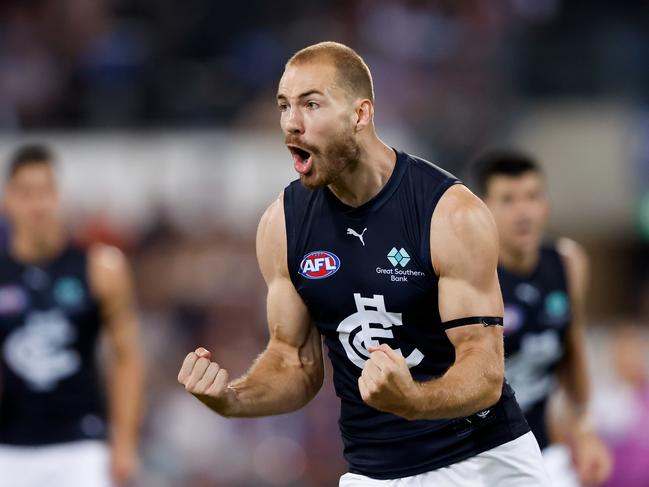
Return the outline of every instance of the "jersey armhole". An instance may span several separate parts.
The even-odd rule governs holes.
[[[294,267],[295,253],[295,244],[297,240],[295,233],[296,231],[296,226],[295,217],[293,211],[293,195],[291,190],[291,186],[287,186],[284,190],[283,195],[283,201],[286,238],[287,265],[289,276],[294,285],[296,285],[296,277],[293,271]]]

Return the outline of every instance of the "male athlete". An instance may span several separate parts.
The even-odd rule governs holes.
[[[11,224],[10,242],[7,253],[0,258],[0,487],[105,487],[124,484],[134,473],[137,465],[136,443],[139,420],[142,374],[134,298],[129,269],[124,257],[116,248],[97,246],[85,251],[70,244],[61,220],[53,156],[47,148],[39,145],[26,145],[17,150],[9,164],[4,192],[4,206]],[[107,334],[111,362],[108,371],[108,408],[104,404],[104,396],[95,355],[99,338],[104,330]]]
[[[505,307],[505,337],[506,375],[544,454],[546,465],[554,486],[597,485],[605,480],[611,469],[610,456],[590,425],[587,414],[589,391],[584,345],[585,303],[588,278],[588,263],[586,254],[576,242],[563,238],[552,244],[543,244],[543,237],[548,210],[542,171],[533,159],[523,153],[502,150],[485,154],[476,164],[478,188],[494,216],[500,237],[500,250],[498,271]],[[570,452],[563,446],[552,442],[548,424],[548,401],[558,382],[564,392],[569,411],[567,424],[575,425],[565,439],[572,445],[572,456],[576,469],[571,469]]]
[[[496,272],[498,245],[494,223],[487,208],[451,175],[426,161],[388,147],[377,137],[373,124],[374,100],[370,70],[353,49],[330,41],[305,48],[288,60],[277,94],[282,130],[299,176],[265,212],[258,228],[257,250],[260,267],[268,288],[267,308],[271,341],[247,374],[233,382],[203,347],[188,354],[177,377],[187,390],[222,416],[251,417],[285,413],[301,408],[315,396],[323,382],[322,334],[334,368],[334,383],[341,402],[340,428],[350,471],[341,478],[340,486],[487,486],[512,487],[549,485],[540,452],[508,385],[503,381],[502,303]]]

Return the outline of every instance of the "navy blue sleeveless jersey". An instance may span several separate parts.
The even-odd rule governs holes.
[[[87,279],[87,257],[84,251],[69,246],[63,253],[53,260],[36,265],[19,263],[9,255],[0,256],[0,443],[18,445],[44,445],[84,439],[102,439],[106,437],[104,401],[95,362],[95,354],[101,322],[98,304],[92,296]]]
[[[540,256],[536,269],[528,275],[517,275],[499,266],[498,272],[505,306],[505,336],[506,378],[516,393],[516,397],[541,448],[545,448],[549,443],[546,427],[546,411],[548,399],[553,391],[556,381],[556,368],[563,355],[566,336],[571,320],[571,309],[563,261],[554,246],[542,246]]]
[[[404,356],[415,380],[424,381],[441,376],[454,362],[454,349],[442,327],[438,309],[438,279],[433,269],[430,254],[430,222],[434,208],[445,191],[458,182],[452,175],[428,162],[397,151],[396,165],[387,183],[374,198],[356,209],[346,206],[326,187],[315,190],[306,189],[296,180],[283,192],[290,276],[326,343],[334,372],[334,385],[341,402],[340,429],[344,445],[344,454],[351,472],[379,479],[393,479],[424,473],[462,460],[516,438],[529,430],[508,385],[504,385],[502,399],[491,408],[472,417],[449,420],[409,420],[373,409],[361,400],[357,382],[369,354],[368,347],[386,343]]]

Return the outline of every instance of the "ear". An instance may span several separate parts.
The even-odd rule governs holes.
[[[363,131],[366,127],[370,126],[373,120],[374,111],[373,107],[373,103],[368,99],[362,99],[357,102],[355,110],[355,114],[356,118],[355,123],[355,131],[359,132]]]

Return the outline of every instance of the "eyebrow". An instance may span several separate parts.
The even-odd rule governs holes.
[[[320,91],[315,89],[313,89],[303,93],[298,96],[298,99],[302,99],[315,94],[323,96],[325,95]],[[286,96],[282,94],[278,94],[277,97],[278,100],[286,100],[287,98]]]

